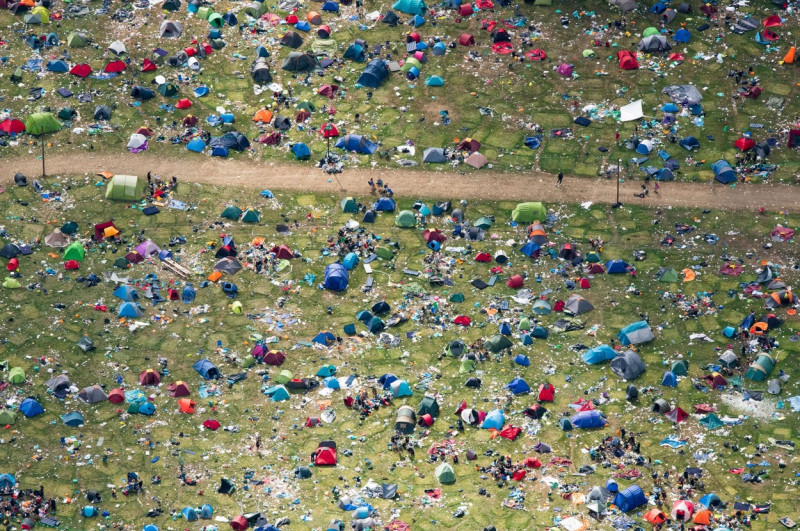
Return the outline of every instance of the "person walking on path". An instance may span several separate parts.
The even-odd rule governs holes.
[[[557,186],[560,187],[562,183],[563,179],[563,172],[559,172],[558,176],[557,177]]]

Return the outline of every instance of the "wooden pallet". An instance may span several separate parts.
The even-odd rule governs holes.
[[[162,261],[163,266],[172,273],[184,279],[188,279],[191,275],[191,271],[171,259],[166,259]]]

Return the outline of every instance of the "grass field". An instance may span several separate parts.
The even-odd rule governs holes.
[[[652,133],[681,164],[679,179],[704,180],[711,178],[710,163],[723,158],[734,164],[734,141],[749,129],[758,142],[772,137],[785,147],[785,133],[798,115],[796,65],[781,65],[797,15],[784,13],[786,27],[774,29],[782,37],[768,48],[755,43],[753,32],[737,36],[723,25],[701,33],[694,29],[706,20],[701,13],[680,14],[666,29],[689,28],[694,36],[688,44],[673,43],[673,52],[684,53],[686,60],[676,64],[663,55],[640,55],[640,70],[622,71],[617,66],[616,51],[634,50],[644,28],[659,25],[657,14],[628,12],[626,32],[603,30],[621,15],[600,0],[588,0],[574,14],[569,7],[524,5],[483,11],[464,19],[437,6],[426,24],[416,29],[424,40],[434,36],[447,44],[463,33],[475,34],[476,47],[455,47],[442,56],[429,55],[418,80],[408,81],[397,72],[369,98],[368,90],[354,86],[365,64],[345,60],[308,79],[280,69],[281,62],[292,50],[277,43],[288,26],[259,23],[260,33],[239,2],[217,2],[212,5],[218,13],[237,12],[240,26],[222,28],[225,46],[201,61],[202,71],[163,66],[154,72],[139,72],[143,60],[158,46],[171,52],[207,40],[209,24],[184,10],[167,15],[185,24],[181,39],[158,39],[158,29],[166,14],[156,9],[134,11],[133,19],[114,23],[105,15],[55,21],[49,25],[25,27],[21,19],[5,11],[0,14],[0,24],[6,28],[2,68],[4,105],[11,115],[23,119],[42,106],[56,111],[65,106],[73,107],[80,117],[46,140],[54,145],[50,155],[77,150],[109,150],[123,154],[130,135],[143,125],[155,130],[149,149],[163,155],[199,162],[204,155],[189,153],[178,139],[188,137],[180,120],[192,113],[214,137],[234,128],[251,139],[253,150],[231,156],[288,162],[293,160],[288,144],[305,141],[312,149],[311,165],[326,149],[317,128],[330,118],[325,109],[334,106],[339,130],[367,135],[383,152],[410,141],[418,147],[416,162],[426,147],[455,147],[455,139],[477,138],[493,169],[513,172],[534,169],[592,177],[621,158],[626,163],[636,155],[614,144],[616,131],[626,140],[638,125],[640,135]],[[252,123],[251,116],[264,105],[274,105],[270,90],[256,95],[248,72],[258,43],[267,47],[274,80],[291,91],[293,102],[281,112],[293,119],[299,102],[310,101],[317,109],[306,124],[293,124],[281,146],[262,146],[254,141],[274,127]],[[70,65],[85,62],[98,72],[112,58],[105,48],[117,38],[127,45],[130,65],[122,75],[110,80],[82,79],[66,74],[24,72],[22,83],[8,82],[13,70],[36,56],[21,39],[53,31],[63,43],[40,51],[43,62],[61,57],[68,49]],[[339,58],[355,39],[365,39],[371,52],[379,44],[382,58],[406,59],[405,36],[415,28],[404,24],[394,27],[359,19],[355,6],[342,6],[340,14],[322,13],[323,22],[332,28]],[[692,82],[701,89],[706,117],[702,128],[683,115],[672,128],[661,125],[664,86]],[[505,21],[515,49],[528,50],[521,42],[523,33],[531,33],[530,47],[546,50],[546,61],[516,63],[510,70],[511,56],[492,53],[490,34],[480,26],[484,20]],[[156,89],[152,79],[161,74],[180,89],[174,99],[159,96],[138,105],[128,94],[135,83]],[[792,151],[779,146],[768,159],[779,167],[771,179],[793,183],[798,160]],[[759,100],[732,99],[737,85],[727,72],[745,70],[745,79],[759,79],[763,92]],[[643,99],[646,122],[619,123],[608,112],[637,99]],[[705,163],[692,167],[683,163],[688,153],[666,139],[672,132],[678,138],[696,136],[702,145],[693,158]],[[38,156],[34,138],[24,135],[0,154]],[[397,159],[410,157],[397,154],[390,160],[361,155],[347,157],[347,165],[368,166],[374,163],[397,168]],[[544,144],[535,152],[522,143],[533,131],[523,125],[534,122],[543,128]],[[88,48],[66,48],[64,42],[71,31],[85,31],[94,41]],[[751,14],[758,22],[773,11],[763,2],[737,9],[734,18]],[[215,127],[206,124],[205,118],[223,111],[234,114],[236,123]],[[91,116],[98,104],[109,105],[114,109],[110,122],[96,123]],[[333,101],[316,93],[324,82],[342,87]],[[563,78],[553,70],[563,61],[575,65],[575,78]],[[575,139],[549,138],[550,129],[571,126]],[[190,98],[195,105],[189,110],[169,110],[181,97]],[[368,0],[360,14],[386,10],[387,5]],[[443,76],[445,87],[427,87],[424,82],[430,74]],[[594,121],[587,129],[572,124],[574,117],[588,114]],[[785,107],[773,110],[764,104],[770,96],[784,98]],[[313,26],[299,50],[309,51],[317,38]],[[205,98],[192,97],[193,87],[205,84],[211,90]],[[46,94],[38,101],[28,99],[31,87],[42,87]],[[65,100],[54,90],[67,86],[76,96]],[[81,92],[93,95],[90,102],[80,103],[75,99]],[[596,39],[610,42],[610,48],[592,46]],[[569,29],[561,28],[560,15],[570,18]],[[270,12],[284,18],[287,14],[270,4]],[[492,116],[481,115],[479,107],[492,108]],[[594,50],[594,57],[583,57],[585,49]],[[650,164],[662,166],[653,152]],[[452,122],[443,126],[444,110]]]
[[[638,275],[597,275],[581,294],[594,304],[583,331],[557,334],[523,347],[515,330],[511,352],[531,357],[530,367],[517,366],[507,354],[478,364],[477,374],[460,374],[460,360],[441,356],[449,340],[460,338],[468,342],[497,334],[497,318],[482,311],[491,304],[508,299],[513,316],[530,315],[549,327],[560,315],[534,316],[529,305],[514,303],[504,278],[527,270],[526,287],[555,301],[568,297],[563,279],[554,273],[562,262],[545,257],[533,262],[512,250],[525,234],[508,223],[514,203],[469,203],[464,210],[473,222],[483,215],[496,217],[486,240],[465,253],[443,253],[452,264],[453,287],[433,288],[418,280],[431,297],[438,297],[443,325],[419,318],[422,299],[406,294],[404,268],[423,270],[427,251],[420,229],[398,229],[391,214],[383,214],[367,230],[400,246],[393,261],[373,261],[375,288],[367,294],[360,290],[367,276],[360,265],[352,272],[348,290],[338,293],[318,289],[325,265],[333,260],[321,253],[351,215],[342,213],[334,195],[279,195],[273,200],[228,189],[182,183],[175,197],[191,206],[186,212],[165,207],[151,218],[126,204],[105,201],[93,178],[71,177],[49,183],[63,200],[44,203],[27,188],[9,188],[0,198],[7,240],[38,241],[68,220],[77,222],[84,237],[93,224],[113,218],[129,247],[140,233],[163,247],[172,237],[185,236],[186,244],[171,248],[183,265],[197,272],[191,280],[198,287],[216,262],[211,244],[219,245],[221,234],[232,236],[243,254],[255,236],[303,253],[287,270],[267,276],[244,269],[229,280],[237,284],[244,313],[237,316],[218,285],[198,288],[195,303],[142,301],[146,326],[132,333],[116,315],[115,283],[106,280],[91,289],[75,280],[93,273],[126,275],[138,284],[149,274],[181,292],[183,285],[154,259],[121,271],[111,267],[127,246],[99,245],[88,251],[79,271],[65,271],[55,249],[37,248],[31,256],[20,256],[21,290],[2,289],[0,331],[3,359],[26,370],[27,382],[4,390],[7,405],[38,395],[47,411],[44,416],[20,420],[1,437],[0,472],[14,473],[23,489],[45,484],[48,494],[75,500],[57,507],[63,529],[87,529],[108,525],[139,529],[148,522],[166,529],[196,529],[217,522],[173,520],[168,511],[210,503],[222,518],[262,510],[271,522],[285,515],[292,522],[281,529],[322,529],[331,518],[350,520],[333,502],[333,487],[351,497],[369,480],[399,483],[398,500],[369,499],[384,524],[396,515],[416,529],[482,528],[493,523],[500,530],[545,528],[570,513],[587,514],[536,479],[548,475],[583,492],[606,481],[613,469],[598,466],[595,475],[572,475],[590,460],[586,450],[623,427],[637,434],[655,472],[701,466],[707,490],[728,501],[772,502],[772,513],[757,516],[752,529],[774,529],[780,516],[795,516],[795,463],[791,453],[773,447],[766,455],[753,456],[756,443],[795,437],[799,424],[786,399],[796,394],[797,317],[776,311],[787,322],[774,333],[780,342],[778,369],[790,376],[781,396],[741,404],[738,391],[700,391],[690,381],[706,374],[728,342],[720,333],[726,325],[736,326],[751,309],[761,316],[762,301],[742,298],[740,282],[753,280],[762,260],[772,263],[789,286],[797,279],[795,243],[762,247],[776,223],[797,227],[800,217],[774,214],[746,218],[722,211],[712,212],[547,205],[559,219],[547,230],[554,245],[572,241],[584,253],[592,236],[605,239],[603,259],[622,258],[632,263],[633,250],[645,250],[649,258],[636,264]],[[259,389],[287,368],[297,377],[312,377],[324,364],[335,364],[338,376],[356,375],[363,386],[369,377],[393,372],[410,382],[415,396],[398,400],[363,420],[341,403],[348,392],[294,394],[285,402],[271,403]],[[633,404],[625,402],[625,385],[605,365],[587,366],[570,346],[608,343],[622,327],[641,318],[648,314],[657,339],[639,349],[649,368],[635,385],[649,391]],[[499,487],[462,458],[466,448],[476,451],[480,467],[489,465],[488,449],[521,461],[540,440],[573,464],[533,471],[518,486],[525,494],[525,511],[502,507],[510,487]],[[63,371],[78,388],[94,384],[144,390],[157,408],[153,417],[124,414],[126,404],[85,405],[72,396],[62,402],[46,394],[45,380]],[[380,299],[412,318],[391,332],[402,337],[399,347],[386,349],[357,322],[358,334],[329,349],[310,346],[313,336],[326,329],[343,336],[343,327]],[[243,371],[231,358],[246,357],[259,337],[274,337],[270,347],[287,353],[281,368],[256,365],[231,389],[220,380],[221,396],[199,399],[200,378],[192,369],[193,362],[207,356],[226,376]],[[438,394],[442,413],[430,429],[416,429],[420,444],[415,461],[387,450],[397,409],[404,402],[416,407],[425,391]],[[472,427],[457,434],[453,413],[462,399],[477,409],[505,408],[507,421],[523,428],[523,435],[513,442]],[[712,403],[720,416],[741,417],[743,424],[708,432],[694,417],[677,426],[649,410],[651,401],[660,396],[691,413],[694,404]],[[520,411],[535,402],[535,395],[508,399],[503,386],[518,374],[532,386],[551,381],[558,391],[543,422],[528,420]],[[595,399],[611,425],[603,430],[562,432],[555,421],[579,398]],[[425,452],[432,444],[450,439],[462,454],[455,485],[439,486]],[[332,469],[315,468],[311,480],[293,480],[292,469],[307,462],[318,442],[329,438],[353,452]],[[474,253],[506,249],[511,259],[496,285],[480,292],[468,284],[474,278],[488,279],[491,265],[473,262]],[[198,405],[195,415],[181,414],[165,387],[175,380],[186,380]],[[230,201],[262,211],[260,224],[216,223]],[[680,270],[704,262],[694,283],[666,284],[651,280],[661,265]],[[746,484],[727,470],[767,460],[770,474],[761,485]],[[87,489],[101,490],[108,519],[80,517]],[[690,362],[689,373],[674,389],[659,385],[666,366],[681,358]],[[145,494],[111,499],[110,486],[120,490],[127,472],[137,472],[145,483]],[[157,366],[160,356],[170,361],[159,388],[140,388],[138,373]],[[659,296],[669,290],[701,305],[696,320]],[[743,259],[746,271],[738,279],[718,274],[725,254]],[[330,402],[336,421],[309,429],[302,425]],[[669,248],[659,244],[678,222],[697,226]],[[77,409],[86,417],[83,428],[67,428],[58,416]],[[683,453],[658,445],[668,434],[688,439]],[[239,432],[203,430],[200,425],[210,417]],[[98,350],[85,354],[74,344],[85,334],[93,339]],[[223,476],[238,487],[231,497],[215,493]],[[275,225],[296,220],[301,226],[289,235],[277,234]],[[160,501],[166,515],[150,520],[143,515]],[[484,383],[480,389],[465,388],[464,380],[477,375]],[[471,317],[468,329],[450,323],[457,314]],[[179,485],[181,464],[197,486]],[[745,389],[766,391],[766,382],[742,381]],[[699,465],[692,455],[712,450],[714,458]],[[443,218],[432,218],[428,226],[450,231]],[[694,332],[706,333],[715,342],[689,341]],[[648,492],[652,487],[648,469],[638,483]],[[462,304],[445,302],[456,291],[465,294]],[[423,491],[441,487],[441,499],[429,498]],[[720,237],[713,247],[702,240],[710,232]],[[252,449],[257,433],[263,438],[260,455]],[[738,454],[723,446],[724,441],[742,448]],[[409,209],[414,201],[403,199],[397,207]],[[467,511],[461,520],[451,515],[461,508]],[[161,475],[161,485],[149,484],[154,475]],[[317,279],[309,285],[303,278],[310,273]],[[778,470],[779,456],[789,465]],[[444,245],[465,245],[450,239]],[[105,448],[113,453],[103,462]]]

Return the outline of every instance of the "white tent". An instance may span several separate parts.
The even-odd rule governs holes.
[[[137,149],[144,145],[146,141],[146,137],[141,134],[135,133],[130,136],[130,138],[126,148],[131,149]]]
[[[639,119],[643,117],[642,100],[637,100],[626,105],[620,108],[620,114],[621,112],[620,120],[623,122],[631,121]]]

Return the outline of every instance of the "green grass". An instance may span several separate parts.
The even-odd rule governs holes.
[[[650,412],[649,401],[660,395],[690,412],[695,403],[714,403],[722,415],[740,415],[723,403],[721,392],[700,392],[684,377],[676,390],[659,386],[665,366],[682,356],[690,361],[690,378],[700,378],[728,341],[720,335],[723,327],[737,324],[751,309],[760,312],[760,302],[728,297],[728,291],[753,278],[762,259],[781,265],[780,274],[791,286],[796,280],[794,243],[761,247],[776,222],[800,226],[800,217],[761,216],[744,219],[724,211],[650,210],[633,206],[618,210],[552,205],[561,218],[548,232],[555,246],[568,240],[587,251],[589,236],[606,240],[603,258],[631,258],[633,249],[645,250],[650,258],[637,264],[638,276],[598,276],[583,294],[597,309],[584,316],[588,327],[597,326],[595,338],[580,332],[552,335],[525,348],[515,340],[513,354],[524,353],[534,360],[530,367],[515,366],[507,356],[478,365],[483,388],[465,389],[458,359],[438,359],[448,341],[459,338],[469,342],[496,333],[497,324],[480,310],[512,294],[502,279],[525,269],[531,277],[526,285],[535,292],[552,288],[551,300],[567,298],[563,280],[550,271],[560,264],[546,257],[531,263],[514,252],[496,286],[479,292],[466,283],[476,277],[489,278],[488,265],[472,262],[474,251],[504,248],[506,239],[522,239],[522,231],[507,224],[514,202],[468,204],[468,219],[494,214],[496,239],[478,243],[453,266],[454,287],[431,288],[421,282],[439,301],[443,321],[464,313],[474,320],[467,329],[416,321],[420,301],[402,294],[403,268],[424,269],[427,252],[420,231],[398,229],[386,213],[368,230],[400,245],[395,262],[373,261],[376,289],[368,295],[359,291],[368,276],[360,266],[352,272],[349,289],[342,293],[323,291],[302,281],[307,272],[322,280],[328,240],[349,217],[338,210],[338,196],[280,194],[272,201],[231,189],[181,183],[177,197],[196,207],[184,212],[166,208],[149,218],[127,205],[101,200],[103,190],[80,177],[52,181],[49,189],[63,192],[63,202],[42,203],[26,188],[10,188],[0,198],[8,238],[40,239],[67,220],[77,221],[83,234],[94,223],[112,218],[128,240],[140,232],[160,245],[181,234],[188,239],[178,255],[181,262],[204,272],[191,279],[198,286],[216,261],[208,242],[218,243],[220,234],[232,235],[244,254],[252,237],[262,236],[270,243],[287,243],[304,256],[284,272],[264,277],[245,270],[233,277],[246,314],[270,311],[299,321],[282,329],[231,312],[230,303],[216,284],[199,290],[194,306],[209,304],[207,315],[188,315],[182,302],[142,303],[149,326],[133,334],[114,316],[113,282],[89,288],[75,281],[78,276],[106,272],[127,247],[93,247],[78,272],[64,272],[61,260],[48,257],[46,247],[21,260],[22,284],[41,283],[32,289],[4,290],[0,302],[0,337],[5,360],[26,370],[30,382],[5,391],[10,401],[39,394],[48,412],[42,417],[18,420],[0,446],[0,470],[14,473],[24,488],[46,484],[48,493],[77,500],[57,508],[64,529],[88,529],[99,523],[79,517],[85,489],[102,489],[110,523],[123,522],[141,528],[147,508],[159,500],[167,510],[212,503],[217,514],[227,517],[258,510],[292,518],[287,530],[318,528],[333,518],[349,519],[330,500],[334,485],[351,495],[354,477],[400,483],[400,501],[370,500],[386,522],[394,509],[415,529],[478,528],[494,523],[503,529],[553,525],[553,518],[577,510],[556,494],[546,503],[545,488],[531,477],[524,482],[527,512],[501,507],[508,492],[461,461],[454,486],[441,486],[443,497],[431,507],[421,507],[426,489],[439,487],[423,451],[451,435],[452,413],[462,400],[481,410],[505,406],[508,421],[527,428],[531,423],[519,414],[535,397],[518,397],[507,405],[501,387],[517,374],[534,386],[548,380],[557,386],[556,400],[536,437],[524,435],[513,443],[469,427],[455,438],[458,450],[475,449],[480,466],[488,465],[487,448],[521,460],[540,439],[574,462],[562,472],[547,470],[586,489],[606,480],[611,470],[599,467],[596,474],[575,480],[569,475],[590,460],[582,450],[622,427],[640,434],[644,453],[663,462],[655,470],[693,465],[692,450],[714,448],[719,458],[703,465],[707,487],[729,501],[751,497],[754,502],[775,501],[773,513],[756,521],[753,528],[771,529],[777,517],[791,513],[792,466],[780,472],[774,459],[784,451],[769,453],[771,479],[753,488],[726,471],[746,464],[748,458],[721,447],[725,441],[747,447],[746,435],[794,437],[799,423],[787,409],[777,411],[781,417],[708,433],[694,418],[676,428]],[[416,395],[379,410],[363,421],[340,403],[346,392],[336,390],[329,399],[314,392],[275,404],[259,392],[262,368],[272,378],[285,367],[299,377],[313,377],[320,364],[336,364],[340,375],[357,374],[361,381],[391,371],[410,381]],[[644,313],[649,314],[658,338],[639,350],[649,367],[636,386],[653,389],[632,407],[624,401],[624,386],[605,365],[588,367],[569,346],[610,341],[620,329]],[[158,409],[154,417],[120,415],[111,403],[88,406],[72,398],[61,402],[47,395],[44,383],[54,372],[66,371],[78,388],[97,383],[112,389],[119,374],[128,388],[139,388],[136,376],[163,356],[169,358],[169,372],[159,389],[147,389]],[[253,347],[252,333],[278,337],[273,347],[288,354],[281,369],[259,366],[249,370],[246,379],[218,397],[202,400],[196,394],[201,381],[190,365],[207,356],[229,375],[242,370],[224,361],[222,348],[241,357]],[[341,349],[313,349],[305,346],[320,329],[341,332],[359,311],[382,299],[413,318],[392,332],[404,338],[399,348],[384,349],[368,334],[346,339]],[[441,396],[442,413],[427,436],[418,430],[421,446],[415,463],[386,450],[397,408],[402,402],[416,406],[421,396],[420,383]],[[597,398],[606,391],[612,401],[599,405],[612,426],[602,431],[561,433],[555,421],[578,398]],[[354,452],[335,469],[315,469],[312,480],[291,481],[292,468],[305,463],[318,442],[329,438]],[[791,376],[779,400],[797,394],[797,370],[790,361],[800,351],[800,342],[788,341],[798,328],[798,319],[778,310],[788,321],[778,330],[780,369]],[[657,298],[665,290],[691,297],[707,291],[719,310],[685,321],[680,310]],[[661,265],[681,270],[701,259],[709,263],[693,285],[653,283],[652,275]],[[229,197],[241,205],[261,209],[262,223],[214,225]],[[166,396],[167,383],[186,379],[201,410],[191,416],[177,413],[175,399]],[[128,470],[138,472],[146,484],[147,495],[112,500],[107,485],[118,485]],[[307,416],[319,415],[319,401],[330,399],[337,415],[335,423],[314,429],[302,428]],[[745,259],[746,272],[736,280],[717,274],[723,251]],[[669,434],[704,437],[683,455],[658,445],[659,441]],[[139,280],[152,272],[165,284],[177,279],[147,261],[119,273]],[[676,222],[696,224],[697,230],[669,249],[659,243]],[[199,425],[209,417],[240,428],[238,433],[200,431]],[[66,428],[57,417],[75,409],[87,418],[84,428]],[[214,494],[221,476],[232,479],[238,488],[232,498]],[[302,226],[286,238],[275,233],[274,226],[297,218]],[[62,436],[78,436],[83,446],[72,455],[58,443]],[[179,463],[200,482],[197,487],[178,486]],[[73,343],[86,333],[99,349],[83,355]],[[196,526],[164,516],[153,521],[162,528]],[[248,449],[256,432],[263,436],[263,459]],[[268,483],[244,490],[246,470]],[[692,332],[706,332],[716,343],[688,342]],[[717,233],[722,241],[715,247],[701,242],[704,233]],[[455,291],[466,295],[463,304],[443,303]],[[450,515],[465,503],[470,511],[461,521]],[[747,389],[764,390],[767,384],[744,381]],[[46,267],[54,268],[59,276],[35,275]],[[162,485],[149,485],[151,475],[162,475]],[[94,310],[96,303],[109,305],[109,314]],[[553,314],[540,318],[548,326],[559,316]],[[103,448],[113,451],[107,463],[102,463]],[[647,478],[638,481],[647,491],[653,484]],[[157,315],[173,320],[167,324],[152,320]],[[430,223],[450,232],[442,219]],[[492,497],[482,498],[476,489],[485,488]],[[417,331],[417,340],[404,339],[409,331]],[[625,293],[632,283],[642,294]],[[531,308],[510,303],[525,315]],[[149,438],[155,446],[148,450],[141,438]],[[413,201],[402,199],[399,208],[409,208]],[[279,296],[287,299],[283,309],[277,307]],[[364,469],[367,457],[375,468]]]

